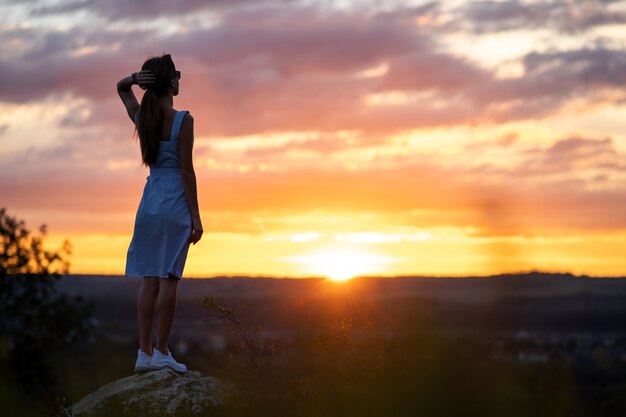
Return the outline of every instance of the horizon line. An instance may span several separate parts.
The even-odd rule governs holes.
[[[493,278],[516,277],[527,277],[531,275],[540,275],[577,278],[586,278],[599,279],[606,278],[615,279],[626,278],[626,275],[596,275],[582,274],[578,275],[571,272],[550,272],[538,270],[506,272],[484,275],[435,275],[417,274],[413,275],[409,274],[391,275],[358,275],[345,280],[344,282],[351,281],[358,279],[383,279],[406,278],[438,279],[465,278]],[[208,276],[182,276],[184,280],[197,279],[240,278],[255,279],[255,278],[266,279],[285,279],[296,280],[319,279],[331,281],[338,281],[326,276],[293,276],[271,275],[258,275],[229,273],[227,274],[216,274]],[[66,274],[58,274],[62,277],[81,276],[97,276],[124,277],[133,279],[142,277],[132,277],[121,274],[81,273],[68,273]]]

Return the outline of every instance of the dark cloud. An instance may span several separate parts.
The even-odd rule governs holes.
[[[386,19],[361,14],[357,12],[328,14],[312,7],[269,13],[265,10],[232,13],[225,16],[222,23],[217,28],[188,35],[188,39],[197,35],[204,43],[206,48],[198,49],[199,57],[215,67],[227,67],[244,64],[263,66],[274,71],[278,77],[289,78],[311,74],[339,74],[359,70],[399,56],[434,47],[429,38],[415,33],[411,25],[400,22],[390,22]]]
[[[570,84],[565,87],[574,87],[573,83],[587,86],[592,85],[600,87],[605,86],[617,86],[626,82],[626,53],[621,50],[614,50],[600,46],[596,48],[586,48],[575,50],[540,53],[534,52],[525,55],[522,60],[527,78],[531,80],[535,80],[536,84],[543,83],[546,88],[548,83],[563,80]],[[558,86],[563,87],[562,81]]]
[[[535,175],[579,173],[587,169],[600,169],[610,171],[626,171],[626,159],[624,155],[620,155],[615,148],[612,139],[608,138],[602,139],[591,139],[580,137],[569,137],[558,141],[546,149],[532,149],[523,153],[524,161],[516,172],[526,175]]]
[[[132,42],[129,46],[125,35],[96,28],[74,27],[65,31],[41,29],[33,46],[27,49],[21,49],[12,59],[0,59],[0,71],[3,77],[0,87],[1,101],[13,103],[22,103],[47,99],[57,96],[69,94],[96,102],[107,99],[116,94],[115,85],[119,78],[135,69],[127,64],[132,60],[120,56],[110,50],[111,45],[117,44],[124,47],[125,53],[129,54],[142,52],[136,52]],[[153,33],[143,30],[134,30],[132,36],[135,43],[149,43]],[[84,54],[76,54],[79,48],[93,48],[96,52]],[[32,38],[30,30],[27,35]],[[132,61],[138,62],[134,57]]]
[[[445,52],[441,47],[436,25],[419,25],[415,22],[441,12],[440,4],[431,2],[420,7],[391,9],[387,11],[358,10],[332,11],[311,4],[293,3],[278,8],[277,3],[260,3],[253,7],[229,7],[220,11],[218,24],[207,28],[191,28],[163,38],[153,29],[130,29],[124,32],[82,25],[65,31],[42,29],[34,41],[32,31],[22,32],[34,45],[23,50],[13,58],[0,60],[0,71],[3,75],[0,92],[3,101],[20,103],[69,94],[97,104],[116,96],[114,85],[122,77],[137,69],[147,57],[169,51],[185,74],[181,82],[180,100],[198,116],[197,133],[204,135],[235,135],[284,131],[316,131],[355,130],[379,134],[418,128],[462,124],[497,123],[543,117],[554,113],[573,98],[602,99],[602,93],[623,89],[626,73],[626,52],[601,45],[568,51],[531,52],[520,59],[526,73],[520,78],[499,79],[491,72],[464,58]],[[104,111],[100,108],[85,122],[107,126],[125,119],[123,112]],[[396,105],[368,105],[368,96],[386,93],[405,94],[407,101]],[[381,65],[387,65],[388,72],[377,77],[358,77],[359,72]],[[180,9],[200,7],[200,2],[184,2]],[[99,7],[122,7],[116,2],[98,2]],[[161,51],[149,51],[156,37]],[[78,7],[84,3],[64,3],[66,7]],[[501,8],[491,14],[505,13]]]
[[[512,30],[546,28],[569,34],[582,32],[594,27],[611,24],[621,24],[626,22],[626,13],[611,10],[610,6],[612,2],[592,0],[540,1],[536,2],[513,0],[506,1],[471,1],[456,9],[453,20],[445,25],[445,29],[468,30],[480,34]]]
[[[283,3],[298,3],[294,0],[213,0],[209,1],[199,0],[179,0],[175,1],[165,0],[136,1],[116,0],[99,1],[95,0],[71,0],[51,5],[38,6],[30,9],[30,16],[37,17],[69,13],[84,10],[107,20],[130,20],[135,21],[153,19],[161,17],[174,17],[188,15],[207,10],[217,10],[250,5],[257,7],[266,4],[271,6]]]
[[[521,62],[524,68],[524,75],[518,78],[508,79],[493,79],[488,82],[472,85],[468,94],[481,109],[483,118],[492,122],[502,122],[547,116],[557,111],[572,99],[586,98],[589,102],[613,100],[619,105],[619,98],[614,97],[615,90],[622,90],[626,79],[626,53],[621,50],[609,49],[601,46],[597,48],[586,48],[568,51],[532,52],[522,57]],[[602,95],[607,93],[614,95],[609,100]]]
[[[472,181],[478,181],[482,178],[490,178],[498,181],[513,177],[528,182],[535,180],[550,182],[558,182],[565,178],[569,180],[587,172],[591,172],[595,178],[600,170],[604,175],[626,172],[626,156],[618,152],[611,138],[596,139],[574,136],[560,139],[548,147],[535,147],[525,150],[521,147],[515,151],[519,157],[519,161],[509,167],[502,167],[501,165],[485,164],[468,169],[467,173],[471,175]],[[497,146],[498,140],[492,142],[486,141],[466,147],[467,151]],[[564,186],[581,186],[581,181],[575,178],[574,183],[560,183]]]
[[[390,70],[374,88],[378,91],[424,91],[435,90],[444,98],[451,100],[469,89],[473,85],[490,83],[494,78],[489,72],[462,58],[437,52],[432,47],[428,48],[415,49],[397,59],[390,61]]]
[[[99,3],[92,0],[81,0],[77,1],[71,1],[63,2],[51,5],[39,6],[34,8],[30,10],[30,16],[37,17],[58,14],[65,14],[88,8],[91,6],[97,5]]]

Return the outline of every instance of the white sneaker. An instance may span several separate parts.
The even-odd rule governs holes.
[[[139,348],[137,358],[134,370],[135,370],[136,373],[142,373],[146,372],[150,370],[150,364],[153,356],[150,356],[148,355],[140,349]],[[156,349],[153,349],[153,354],[154,356],[154,350]]]
[[[166,369],[170,369],[176,372],[183,373],[187,371],[187,368],[185,364],[179,363],[173,358],[170,350],[168,349],[167,355],[162,354],[158,349],[154,349],[152,359],[149,366],[151,370]]]

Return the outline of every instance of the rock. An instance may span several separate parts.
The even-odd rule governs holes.
[[[164,369],[134,375],[106,384],[63,411],[64,415],[68,417],[95,416],[114,416],[118,417],[129,416],[158,416],[191,415],[204,413],[211,408],[225,404],[230,396],[237,392],[234,383],[209,376],[203,376],[199,371],[190,371],[180,374],[168,369]]]

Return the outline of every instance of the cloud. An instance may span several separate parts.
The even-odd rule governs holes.
[[[439,46],[430,35],[403,24],[391,24],[388,18],[365,18],[356,14],[340,22],[307,16],[297,19],[307,30],[287,26],[283,34],[280,23],[264,26],[262,14],[258,19],[239,18],[238,25],[222,25],[209,31],[219,42],[212,42],[217,51],[208,48],[204,59],[208,82],[201,86],[200,95],[207,98],[218,121],[214,125],[223,135],[286,130],[321,130],[356,129],[393,132],[412,128],[472,123],[494,123],[543,117],[553,114],[574,97],[588,97],[589,101],[602,100],[601,93],[622,89],[626,65],[623,51],[601,46],[570,51],[532,52],[520,58],[525,71],[523,76],[515,79],[499,79],[491,72],[461,57],[439,52]],[[371,94],[405,94],[408,99],[397,106],[370,106],[366,104]],[[354,73],[385,63],[388,69],[379,77],[355,78]],[[385,32],[384,43],[372,42],[368,33],[371,29],[372,39]],[[262,25],[263,31],[249,32],[245,25]],[[333,42],[332,38],[341,39],[344,33],[355,33],[345,41]],[[315,34],[309,27],[334,36]],[[396,43],[395,49],[385,46],[385,42]],[[381,22],[391,25],[386,29],[379,29]],[[331,30],[337,22],[342,30]],[[238,40],[245,33],[243,44]],[[336,58],[343,55],[347,60]]]
[[[520,183],[525,183],[529,186],[535,186],[550,183],[556,184],[563,189],[571,187],[596,188],[595,183],[601,182],[607,175],[618,175],[617,182],[626,180],[626,174],[620,181],[619,177],[626,172],[626,155],[618,153],[612,138],[595,139],[578,136],[570,136],[555,140],[551,145],[527,148],[521,144],[514,149],[515,158],[510,157],[508,166],[497,163],[483,163],[467,169],[467,174],[471,175],[472,181],[478,181],[482,178],[496,178],[501,181],[514,177],[518,179]],[[487,151],[489,147],[500,146],[500,141],[485,141],[467,146],[466,151],[479,155],[481,151]],[[626,183],[621,183],[623,187]]]
[[[467,2],[454,11],[455,18],[445,26],[449,29],[459,28],[481,34],[520,29],[527,29],[548,28],[562,33],[571,34],[583,32],[598,26],[613,24],[622,24],[626,22],[626,12],[611,9],[612,2],[593,0],[540,1],[536,2],[513,0],[506,1],[473,1]]]
[[[617,151],[611,138],[594,139],[575,136],[559,138],[552,145],[523,149],[523,143],[510,142],[515,135],[509,134],[492,140],[493,146],[508,148],[518,146],[519,157],[510,160],[508,166],[494,165],[473,166],[473,154],[446,156],[411,154],[404,156],[393,155],[355,170],[322,169],[318,152],[302,159],[299,167],[277,172],[254,170],[247,172],[212,170],[200,165],[196,167],[200,204],[203,211],[241,213],[264,211],[278,213],[298,213],[320,208],[332,212],[371,212],[389,215],[410,226],[473,226],[486,228],[491,233],[534,233],[538,228],[547,230],[570,229],[585,230],[626,228],[623,208],[626,203],[626,157]],[[132,213],[136,208],[148,170],[139,166],[138,144],[116,143],[115,137],[94,133],[90,137],[74,138],[52,149],[31,149],[0,163],[0,194],[4,196],[4,204],[24,210],[39,210],[43,207],[50,213]],[[428,217],[411,218],[402,214],[416,210],[428,210]],[[215,225],[224,231],[235,226]],[[497,223],[491,214],[495,206],[497,210]],[[612,182],[601,182],[608,175]]]
[[[562,88],[563,86],[572,87],[576,83],[582,86],[588,85],[605,86],[616,86],[625,81],[626,77],[623,71],[626,66],[626,55],[623,51],[608,49],[601,45],[596,48],[587,48],[576,50],[541,53],[534,52],[524,56],[522,61],[528,78],[543,81],[544,87],[548,87],[548,81],[556,81],[560,78],[565,78],[566,83],[557,85]]]
[[[558,141],[546,149],[532,149],[525,152],[525,160],[523,164],[524,174],[529,175],[542,175],[554,173],[562,174],[568,172],[572,173],[590,169],[601,169],[609,171],[626,171],[626,159],[616,151],[612,139],[608,138],[598,140],[579,137],[569,137]]]
[[[20,44],[13,58],[0,60],[0,70],[3,75],[0,92],[3,101],[19,103],[53,97],[59,100],[66,95],[88,99],[94,106],[116,95],[112,88],[120,78],[138,68],[144,58],[161,52],[149,51],[158,35],[163,52],[169,51],[185,74],[181,84],[181,97],[197,118],[197,135],[237,135],[289,131],[317,131],[356,130],[389,134],[414,128],[484,123],[496,123],[545,117],[557,112],[573,98],[586,97],[589,101],[602,100],[602,91],[613,94],[623,89],[626,71],[626,53],[599,44],[578,50],[533,52],[519,58],[525,72],[519,78],[499,79],[490,71],[465,58],[445,51],[436,24],[424,26],[415,22],[441,12],[439,3],[429,3],[421,7],[378,10],[352,8],[341,12],[320,6],[297,2],[284,5],[267,2],[248,7],[249,2],[239,2],[220,10],[215,24],[209,27],[190,26],[185,30],[162,36],[156,29],[136,28],[125,30],[88,25],[76,26],[66,29],[0,29]],[[120,122],[117,111],[93,111],[87,122],[107,126]],[[372,102],[371,97],[402,96],[404,101],[396,105]],[[180,6],[181,13],[201,7],[201,2],[186,2]],[[358,75],[379,67],[385,69],[367,78]],[[97,2],[98,7],[114,8],[120,5],[116,2]],[[88,3],[65,3],[63,7],[76,8]]]
[[[508,148],[514,148],[515,144],[519,142],[519,135],[515,132],[509,132],[497,138],[472,142],[466,146],[465,146],[464,150],[469,152],[482,151],[491,147]]]
[[[307,139],[295,139],[279,145],[275,146],[252,147],[246,150],[244,154],[248,157],[259,160],[264,160],[283,157],[288,153],[292,151],[305,151],[313,153],[319,156],[328,155],[332,153],[345,151],[348,149],[363,146],[363,143],[359,139],[351,137],[343,137],[340,135],[334,135],[329,134]]]
[[[482,117],[492,122],[502,122],[544,117],[556,113],[574,99],[585,99],[589,104],[613,102],[619,104],[620,97],[616,97],[616,92],[623,91],[623,86],[626,79],[626,54],[621,50],[609,49],[600,45],[596,48],[585,48],[577,50],[544,52],[531,52],[521,58],[524,70],[523,77],[508,79],[495,79],[472,86],[469,94],[482,109]]]
[[[123,0],[109,0],[105,1],[89,0],[71,0],[51,5],[47,5],[35,7],[30,10],[30,14],[33,18],[54,15],[62,15],[82,10],[87,11],[101,18],[111,21],[128,20],[132,21],[147,20],[163,17],[173,17],[193,14],[207,10],[247,6],[245,5],[279,4],[286,1],[274,0],[213,0],[209,2],[201,0],[179,0],[174,2],[166,0],[152,0],[148,2],[127,2]]]
[[[95,6],[100,2],[95,2],[91,0],[79,0],[77,1],[71,1],[63,2],[52,5],[48,5],[35,7],[30,10],[30,15],[34,17],[38,17],[59,14],[65,14],[80,10],[89,8],[91,6]]]

